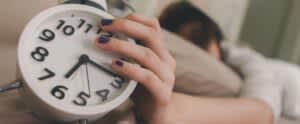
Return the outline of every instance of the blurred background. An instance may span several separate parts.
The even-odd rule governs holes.
[[[279,58],[295,63],[300,64],[300,17],[299,11],[300,1],[298,0],[197,0],[206,5],[208,12],[212,17],[216,19],[221,26],[229,41],[234,42],[242,42],[250,45],[257,50],[265,55],[269,57]],[[160,10],[169,2],[173,2],[177,0],[129,0],[130,3],[136,8],[138,12],[143,13],[150,16],[154,16],[158,15]],[[119,0],[110,0],[110,4],[116,4]]]

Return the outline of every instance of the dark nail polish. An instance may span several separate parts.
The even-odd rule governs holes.
[[[100,37],[98,42],[101,44],[105,44],[109,42],[110,38],[105,36],[102,36]]]
[[[121,67],[125,64],[120,60],[118,60],[115,62],[116,64],[117,65],[120,67]]]
[[[110,25],[113,23],[113,20],[109,19],[103,19],[102,18],[101,23],[103,26]]]

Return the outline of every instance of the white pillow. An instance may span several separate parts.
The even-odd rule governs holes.
[[[287,117],[300,120],[300,70],[299,66],[282,61],[272,59],[265,57],[259,53],[250,48],[246,47],[242,47],[228,44],[226,44],[222,47],[228,52],[227,62],[236,68],[241,72],[243,76],[245,81],[241,93],[241,97],[247,97],[256,98],[261,100],[268,104],[272,109],[274,114],[275,120],[279,120],[282,113]]]

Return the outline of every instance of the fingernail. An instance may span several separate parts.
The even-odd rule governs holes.
[[[101,23],[103,26],[110,25],[113,23],[113,20],[109,19],[103,19],[102,18]]]
[[[100,37],[98,42],[101,44],[105,44],[109,42],[110,38],[105,36],[102,36]]]
[[[125,64],[120,60],[118,60],[115,62],[117,66],[121,67]]]

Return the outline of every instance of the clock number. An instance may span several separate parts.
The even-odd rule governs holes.
[[[69,36],[73,35],[75,31],[74,27],[70,26],[72,25],[68,25],[63,28],[63,33],[68,36]]]
[[[81,106],[86,106],[87,104],[87,99],[90,98],[90,94],[89,96],[88,94],[84,92],[80,92],[78,96],[77,95],[78,99],[73,101],[74,104]]]
[[[44,29],[42,32],[41,36],[39,36],[39,40],[40,38],[41,40],[49,42],[55,39],[55,33],[52,31],[48,29]]]
[[[45,68],[44,71],[47,72],[47,75],[43,76],[44,77],[40,77],[37,79],[41,81],[44,80],[51,78],[55,76],[55,73],[53,72],[47,68]]]
[[[80,25],[79,23],[78,28],[80,28],[87,22],[83,19],[80,19]]]
[[[65,21],[63,20],[59,20],[59,24],[56,28],[57,30],[61,29],[61,28],[65,23]]]
[[[80,19],[80,22],[78,26],[76,27],[80,29],[81,28],[86,24],[86,20],[82,19]],[[93,28],[93,25],[91,24],[87,24],[87,27],[84,32],[87,33]]]
[[[68,89],[67,87],[63,86],[58,86],[54,87],[51,91],[51,94],[56,98],[60,100],[64,99],[65,97],[65,91],[69,90]]]
[[[73,26],[69,25],[64,26],[66,22],[65,20],[59,20],[59,23],[57,27],[56,28],[57,30],[61,30],[59,29],[64,28],[62,30],[65,35],[70,36],[74,34],[75,32],[75,28]]]
[[[49,54],[48,50],[45,48],[41,47],[37,47],[35,51],[33,52],[31,52],[31,57],[35,60],[39,62],[43,62],[45,60],[45,56],[46,58]]]
[[[90,24],[87,24],[87,30],[86,28],[85,33],[87,33],[94,27]]]
[[[107,100],[108,98],[108,96],[110,92],[108,89],[103,89],[105,90],[100,90],[96,92],[97,95],[101,97],[102,101],[103,102]]]
[[[115,88],[117,89],[121,89],[123,84],[124,84],[125,81],[124,78],[120,77],[116,77],[114,81],[114,83],[113,81],[110,85]]]

